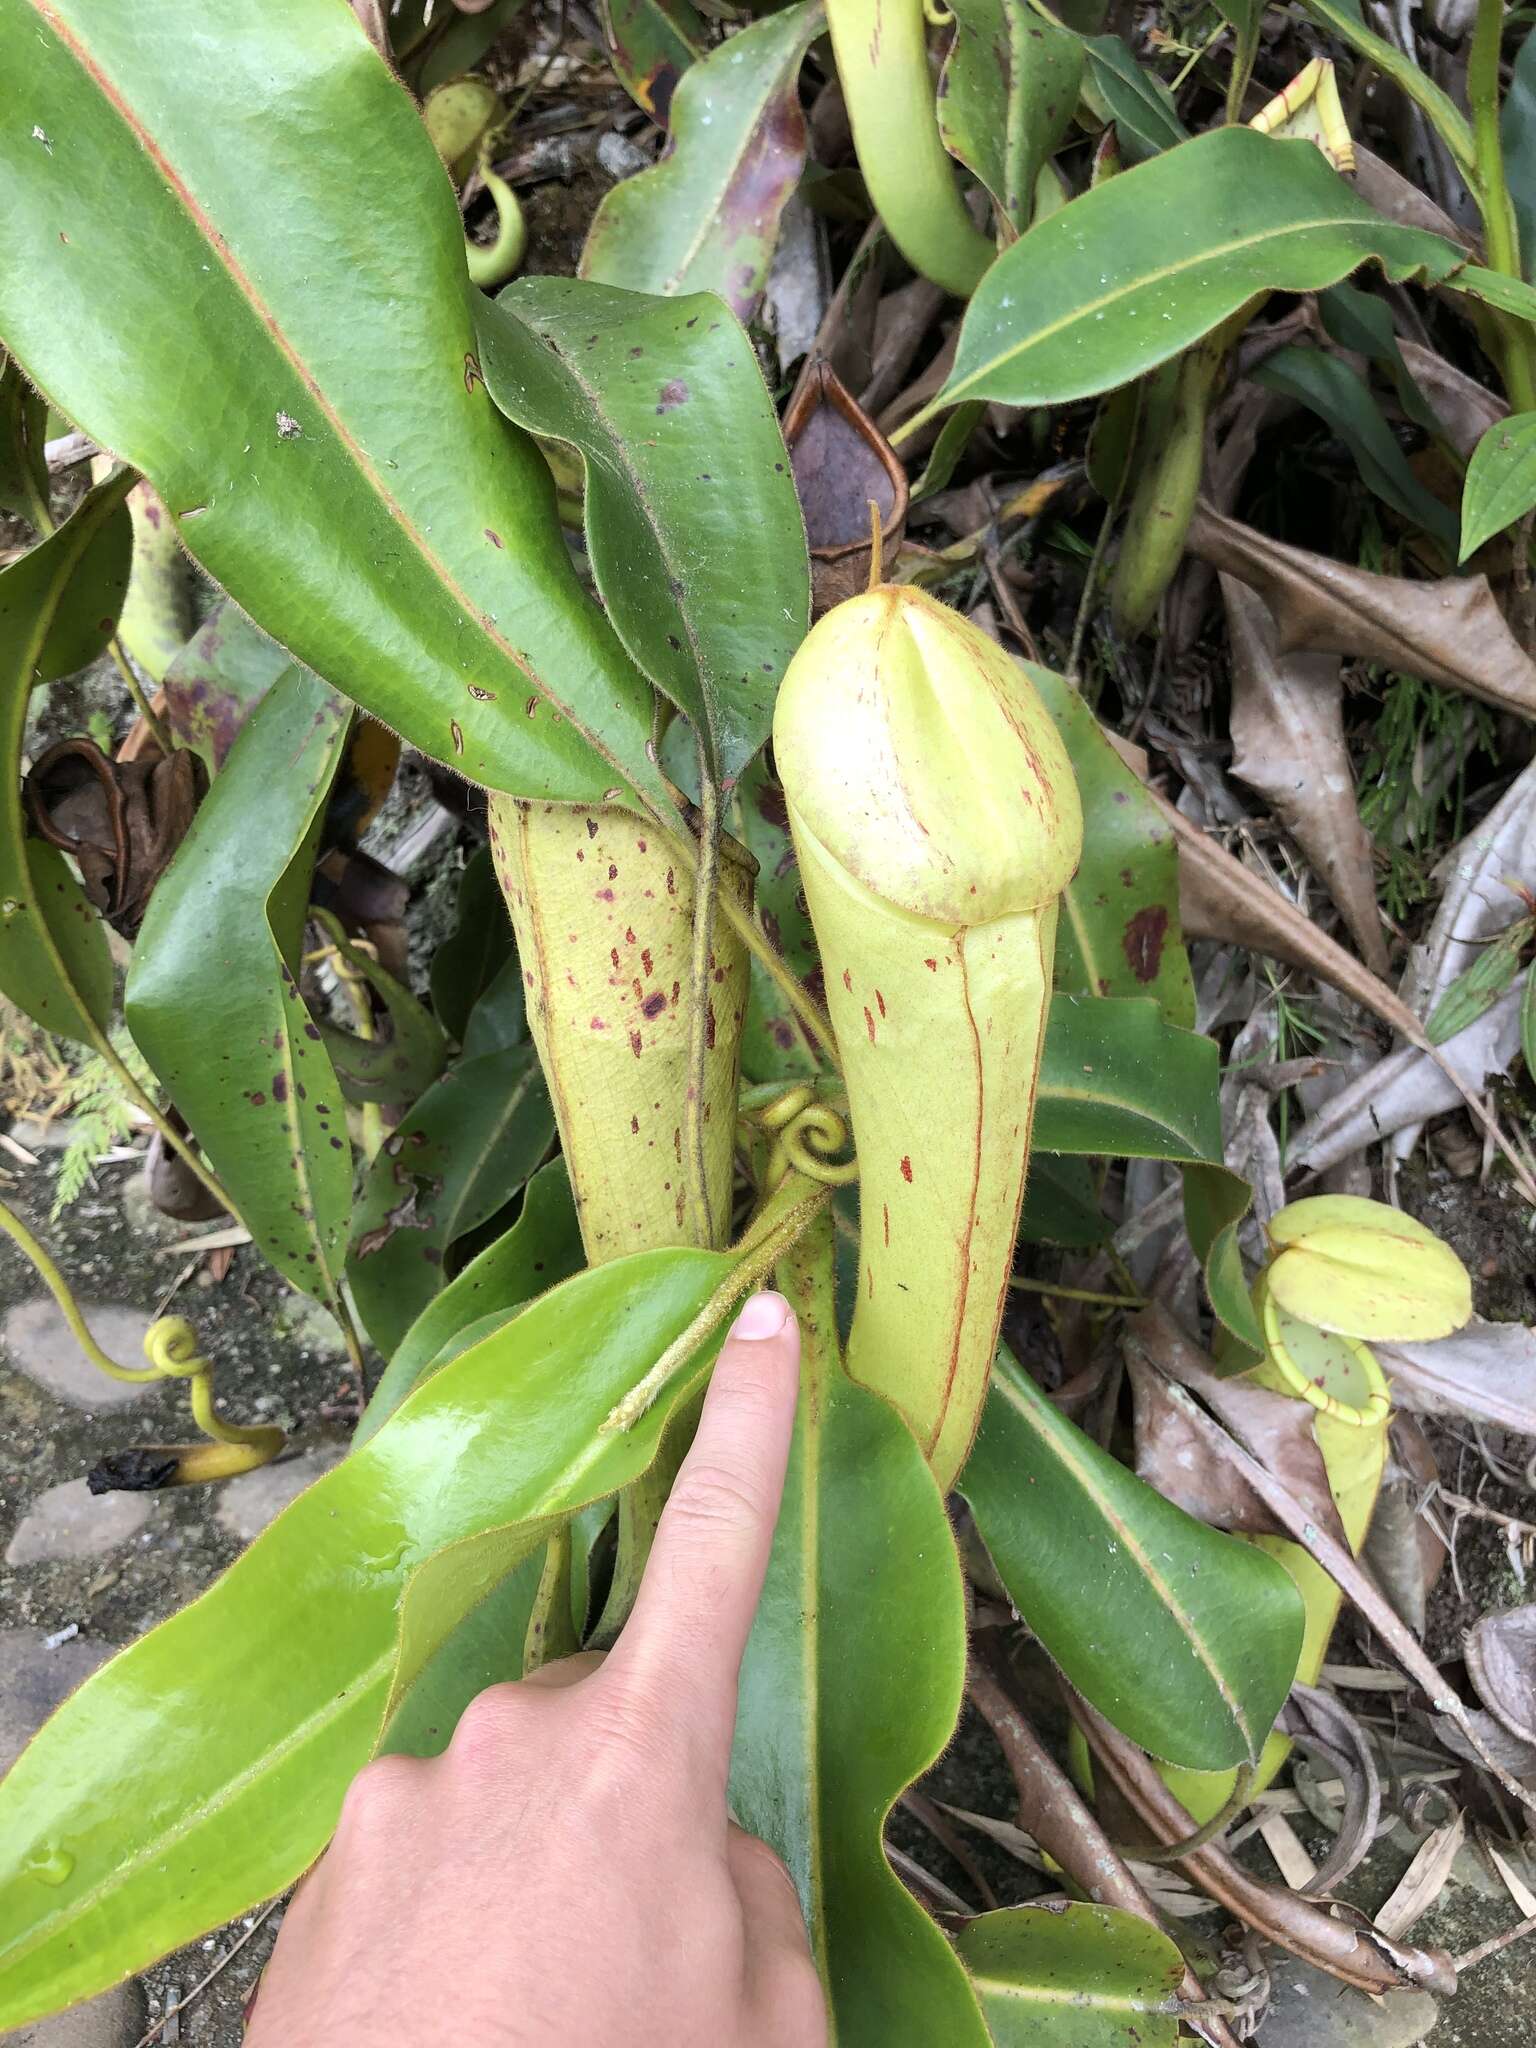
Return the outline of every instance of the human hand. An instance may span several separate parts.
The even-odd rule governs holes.
[[[639,2048],[824,2048],[827,2019],[796,1892],[780,1859],[728,1819],[727,1786],[740,1664],[763,1583],[786,1470],[798,1385],[799,1329],[783,1297],[764,1293],[748,1301],[720,1354],[693,1443],[663,1514],[631,1621],[607,1659],[584,1654],[483,1693],[466,1710],[445,1754],[431,1761],[389,1756],[367,1766],[350,1786],[332,1844],[290,1904],[247,2034],[248,2048]]]

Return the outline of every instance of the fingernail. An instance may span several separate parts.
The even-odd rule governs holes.
[[[788,1301],[778,1292],[766,1291],[751,1296],[741,1309],[730,1333],[731,1338],[761,1340],[776,1336],[784,1327],[791,1313]]]

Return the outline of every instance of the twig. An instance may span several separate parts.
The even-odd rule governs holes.
[[[230,1948],[188,1993],[171,2004],[140,2038],[134,2048],[153,2048],[167,2023],[187,2009],[228,1966],[267,1921],[286,1895],[281,1895],[268,1903]]]
[[[690,964],[690,1026],[684,1112],[687,1187],[695,1242],[703,1250],[716,1247],[716,1224],[711,1212],[704,1120],[711,1028],[711,961],[719,878],[721,825],[719,785],[701,740],[697,749],[701,800],[698,861],[695,869]]]
[[[1055,1298],[1130,1310],[1140,1310],[1149,1305],[1147,1299],[1141,1296],[1104,1293],[1035,1280],[1012,1274],[1007,1283],[1013,1288]]]
[[[1491,1938],[1455,1959],[1455,1968],[1459,1973],[1497,1953],[1536,1929],[1536,1915],[1532,1915],[1500,1935]]]

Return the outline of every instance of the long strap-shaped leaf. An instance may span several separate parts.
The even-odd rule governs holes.
[[[342,698],[296,663],[281,675],[249,719],[150,903],[127,984],[124,1010],[134,1039],[192,1128],[264,1254],[299,1289],[329,1304],[344,1260],[352,1194],[352,1165],[344,1102],[328,1050],[299,992],[297,973],[315,846],[325,801],[344,749],[351,715]]]
[[[616,1490],[648,1465],[667,1414],[717,1348],[719,1334],[682,1362],[630,1430],[604,1429],[614,1408],[692,1323],[733,1269],[729,1255],[670,1249],[619,1260],[567,1282],[432,1377],[376,1437],[298,1498],[209,1592],[98,1671],[49,1722],[0,1787],[0,2030],[90,1995],[290,1883],[325,1846],[347,1784],[379,1737],[395,1671],[400,1594],[412,1570],[490,1530],[523,1522],[529,1548],[549,1532],[549,1519]],[[433,1572],[439,1642],[516,1562],[516,1544],[472,1549],[484,1570]],[[431,1653],[432,1634],[415,1629],[417,1661]]]
[[[1122,1731],[1160,1757],[1204,1770],[1256,1760],[1295,1675],[1304,1623],[1300,1597],[1286,1572],[1266,1555],[1196,1521],[1122,1466],[1056,1410],[1006,1352],[1001,1352],[978,1436],[959,1483],[1011,1599],[1072,1682]]]
[[[93,659],[110,636],[128,579],[132,534],[124,502],[133,478],[127,472],[93,490],[63,527],[0,574],[0,991],[48,1031],[99,1045],[110,1018],[113,978],[104,932],[61,852],[28,834],[20,790],[20,754],[33,687]]]
[[[9,117],[0,128],[0,334],[58,407],[154,482],[190,550],[258,623],[316,671],[428,753],[473,779],[513,793],[590,800],[626,783],[665,806],[659,773],[646,757],[651,695],[575,578],[556,522],[549,478],[532,443],[500,421],[479,374],[462,235],[450,185],[412,105],[344,7],[305,0],[161,0],[0,0]]]
[[[585,460],[585,526],[594,574],[612,623],[642,668],[686,714],[703,739],[716,775],[731,785],[769,735],[774,697],[785,666],[809,627],[810,590],[805,528],[780,428],[751,343],[737,320],[711,293],[666,299],[563,278],[521,278],[477,314],[484,372],[492,397],[521,427],[574,444]],[[752,574],[742,576],[743,536],[751,535]]]
[[[959,1568],[941,1497],[916,1442],[893,1408],[847,1379],[838,1356],[829,1223],[812,1229],[779,1273],[799,1312],[803,1346],[802,1390],[789,1476],[760,1610],[743,1664],[731,1793],[740,1820],[779,1850],[799,1888],[829,1999],[834,2048],[889,2048],[896,2043],[988,2048],[989,2037],[966,1976],[942,1934],[894,1876],[882,1847],[882,1827],[892,1803],[948,1742],[959,1710],[965,1673],[965,1617]]]
[[[1310,141],[1278,139],[1232,126],[1195,137],[1078,197],[1022,236],[989,270],[965,314],[953,372],[930,411],[972,397],[1022,405],[1055,403],[1112,389],[1174,357],[1263,291],[1321,289],[1373,260],[1394,280],[1417,275],[1437,283],[1463,262],[1463,252],[1437,236],[1395,225],[1366,205]]]

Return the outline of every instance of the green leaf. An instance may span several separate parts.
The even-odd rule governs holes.
[[[462,1349],[466,1334],[495,1315],[506,1321],[531,1300],[581,1269],[584,1262],[578,1222],[564,1161],[558,1159],[531,1176],[517,1221],[467,1264],[422,1310],[398,1344],[352,1437],[353,1450],[377,1433],[424,1376]]]
[[[1482,435],[1472,455],[1464,482],[1459,560],[1464,561],[1494,535],[1514,526],[1536,503],[1536,413],[1527,412],[1498,421]]]
[[[705,21],[688,0],[604,0],[601,8],[604,46],[616,77],[640,108],[664,126],[668,123],[672,97],[683,74],[705,55],[707,33]]]
[[[372,1341],[386,1357],[391,1356],[417,1317],[444,1286],[446,1257],[455,1241],[493,1218],[521,1189],[553,1143],[555,1124],[547,1088],[532,1044],[519,1044],[479,1056],[463,1058],[422,1097],[377,1155],[359,1194],[347,1272],[357,1309]]]
[[[1176,2008],[1185,1970],[1183,1955],[1166,1934],[1129,1913],[1092,1904],[1057,1901],[1048,1906],[1023,1906],[981,1915],[962,1928],[956,1947],[975,1984],[996,2048],[1173,2048],[1180,2031]]]
[[[98,1991],[284,1888],[314,1860],[329,1838],[347,1783],[372,1752],[394,1689],[400,1597],[410,1575],[450,1548],[497,1528],[517,1532],[493,1559],[476,1546],[467,1571],[437,1570],[419,1608],[397,1694],[516,1562],[516,1547],[539,1544],[557,1519],[643,1472],[675,1399],[696,1384],[723,1331],[679,1367],[632,1430],[604,1430],[615,1407],[690,1324],[733,1270],[727,1255],[675,1249],[623,1258],[571,1280],[443,1370],[376,1437],[298,1497],[208,1592],[101,1668],[49,1722],[0,1787],[0,2028],[13,2027]]]
[[[331,1058],[343,1097],[352,1103],[410,1104],[441,1074],[448,1050],[440,1024],[404,985],[386,970],[372,954],[351,944],[337,922],[318,910],[315,914],[350,969],[383,1001],[383,1026],[371,1040],[319,1019],[320,1036]]]
[[[1446,430],[1402,355],[1391,310],[1383,300],[1350,284],[1337,284],[1316,297],[1326,334],[1341,347],[1379,360],[1387,366],[1407,415],[1430,436],[1445,439]]]
[[[1514,59],[1500,117],[1505,179],[1517,221],[1522,269],[1527,279],[1536,278],[1536,36],[1526,31]]]
[[[1196,1018],[1193,985],[1179,917],[1177,847],[1138,779],[1107,739],[1096,718],[1072,684],[1053,672],[1028,663],[1027,671],[1066,744],[1091,829],[1086,835],[1082,860],[1063,897],[1057,933],[1054,986],[1059,993],[1105,996],[1151,996],[1170,1023],[1188,1029]]]
[[[1038,1087],[1034,1144],[1049,1152],[1203,1160],[1219,1157],[1218,1052],[1212,1040],[1167,1024],[1153,1000],[1055,995],[1051,1002]]]
[[[1178,116],[1173,96],[1159,77],[1137,62],[1122,39],[1111,34],[1080,38],[1089,61],[1090,99],[1098,102],[1097,112],[1115,124],[1128,157],[1135,161],[1161,153],[1188,139],[1188,132]]]
[[[1093,1170],[1086,1159],[1045,1154],[1037,1146],[1031,1153],[1019,1229],[1020,1238],[1029,1242],[1046,1242],[1080,1249],[1102,1243],[1111,1233],[1111,1226],[1100,1208],[1097,1181]]]
[[[754,897],[768,935],[794,973],[804,979],[819,973],[819,954],[801,886],[782,786],[760,758],[749,765],[738,785],[733,829],[759,863]],[[742,1071],[749,1081],[804,1078],[821,1071],[821,1063],[789,1006],[756,959],[752,960],[748,1010],[742,1040]]]
[[[715,774],[730,785],[768,737],[775,693],[785,665],[810,627],[810,582],[804,523],[779,424],[748,335],[713,296],[702,293],[658,299],[571,279],[540,277],[516,281],[480,315],[481,360],[491,397],[519,426],[577,447],[584,461],[586,536],[596,584],[608,615],[637,666],[682,710],[704,741]],[[751,534],[752,573],[742,576],[742,535]]]
[[[579,275],[602,283],[667,296],[703,290],[715,291],[743,321],[750,319],[760,298],[777,238],[779,218],[801,175],[806,155],[806,129],[796,86],[804,52],[823,26],[820,0],[804,0],[749,25],[690,68],[678,84],[671,106],[672,148],[659,164],[619,183],[600,203],[589,229]]]
[[[589,802],[626,782],[662,806],[667,796],[647,755],[651,695],[578,582],[557,524],[548,472],[534,445],[502,424],[478,376],[469,279],[454,194],[416,110],[346,8],[303,0],[146,0],[129,10],[88,0],[0,0],[0,33],[12,55],[7,87],[28,113],[0,130],[0,169],[11,199],[0,221],[0,334],[56,405],[155,484],[188,548],[232,598],[291,653],[433,758],[492,788]],[[194,365],[166,403],[166,363]],[[319,252],[345,250],[344,288]]]
[[[1063,1417],[1005,1350],[1000,1351],[978,1436],[959,1483],[1010,1598],[1071,1683],[1121,1731],[1156,1757],[1193,1768],[1210,1770],[1256,1760],[1295,1675],[1304,1630],[1302,1602],[1288,1573],[1267,1553],[1198,1522],[1158,1494]]]
[[[466,863],[457,888],[455,930],[437,947],[428,973],[435,1012],[447,1033],[462,1043],[472,1009],[515,954],[509,915],[496,878],[489,846],[481,846]]]
[[[466,1706],[484,1688],[523,1676],[523,1644],[542,1574],[545,1550],[536,1544],[529,1547],[525,1533],[500,1531],[470,1542],[496,1543],[498,1562],[510,1552],[517,1557],[444,1639],[431,1609],[437,1575],[431,1564],[413,1577],[401,1609],[402,1658],[416,1673],[393,1701],[377,1753],[428,1757],[440,1754],[446,1747]],[[431,1633],[428,1645],[418,1652],[414,1639],[418,1625],[424,1620]]]
[[[49,480],[45,449],[47,404],[40,394],[30,385],[17,364],[7,356],[0,356],[0,512],[21,517],[45,531],[49,497]]]
[[[216,604],[200,627],[168,665],[164,679],[166,720],[179,742],[198,754],[213,776],[221,768],[242,725],[279,677],[292,667],[291,657],[227,598]]]
[[[1520,968],[1522,956],[1536,935],[1536,917],[1529,916],[1518,919],[1484,944],[1469,967],[1449,984],[1424,1027],[1431,1044],[1442,1044],[1482,1016],[1513,983]]]
[[[1437,236],[1391,224],[1360,200],[1310,141],[1276,139],[1237,125],[1197,136],[1077,197],[1006,250],[980,284],[964,318],[954,370],[935,405],[977,396],[1017,405],[1053,404],[1103,391],[1133,379],[1182,352],[1265,290],[1317,290],[1373,260],[1395,281],[1416,274],[1438,282],[1463,260],[1461,252]]]
[[[1233,1369],[1244,1369],[1264,1352],[1264,1338],[1245,1277],[1238,1241],[1238,1228],[1251,1207],[1253,1191],[1246,1179],[1216,1161],[1184,1166],[1183,1201],[1187,1232],[1202,1269],[1209,1299],[1218,1318],[1242,1347],[1245,1354]]]
[[[1536,968],[1526,972],[1520,1020],[1522,1050],[1528,1077],[1536,1077]]]
[[[0,915],[0,991],[25,1014],[49,1031],[99,1048],[111,1014],[113,969],[101,923],[59,850],[29,836],[21,792],[21,753],[31,694],[36,685],[75,670],[97,655],[110,637],[129,576],[131,528],[124,501],[134,478],[126,471],[90,492],[66,524],[0,573]]]
[[[1409,521],[1453,547],[1455,540],[1455,516],[1420,483],[1364,380],[1340,357],[1319,349],[1289,346],[1274,352],[1252,374],[1256,382],[1300,402],[1324,421],[1349,448],[1368,488]]]
[[[991,194],[1001,213],[1019,233],[1028,226],[1040,169],[1070,129],[1088,53],[1082,40],[1021,0],[955,0],[955,32],[940,83],[938,105],[940,132],[947,149],[974,173]]]
[[[194,1133],[264,1256],[300,1291],[331,1304],[346,1245],[352,1193],[352,1163],[341,1091],[319,1028],[309,1016],[297,980],[315,846],[327,795],[345,749],[350,712],[332,690],[307,671],[291,664],[252,713],[150,901],[126,986],[124,1008],[131,1035]]]
[[[797,1886],[827,1991],[836,2048],[889,2048],[896,2042],[986,2048],[988,2037],[973,1995],[946,1939],[896,1877],[883,1853],[882,1830],[891,1805],[948,1743],[961,1704],[966,1657],[963,1585],[943,1502],[915,1442],[892,1408],[848,1380],[837,1357],[829,1223],[812,1230],[778,1275],[802,1315],[802,1391],[787,1483],[756,1621],[743,1662],[730,1792],[734,1813],[782,1855]]]
[[[1445,288],[1457,291],[1528,322],[1536,322],[1536,288],[1522,280],[1469,263],[1440,281]]]

